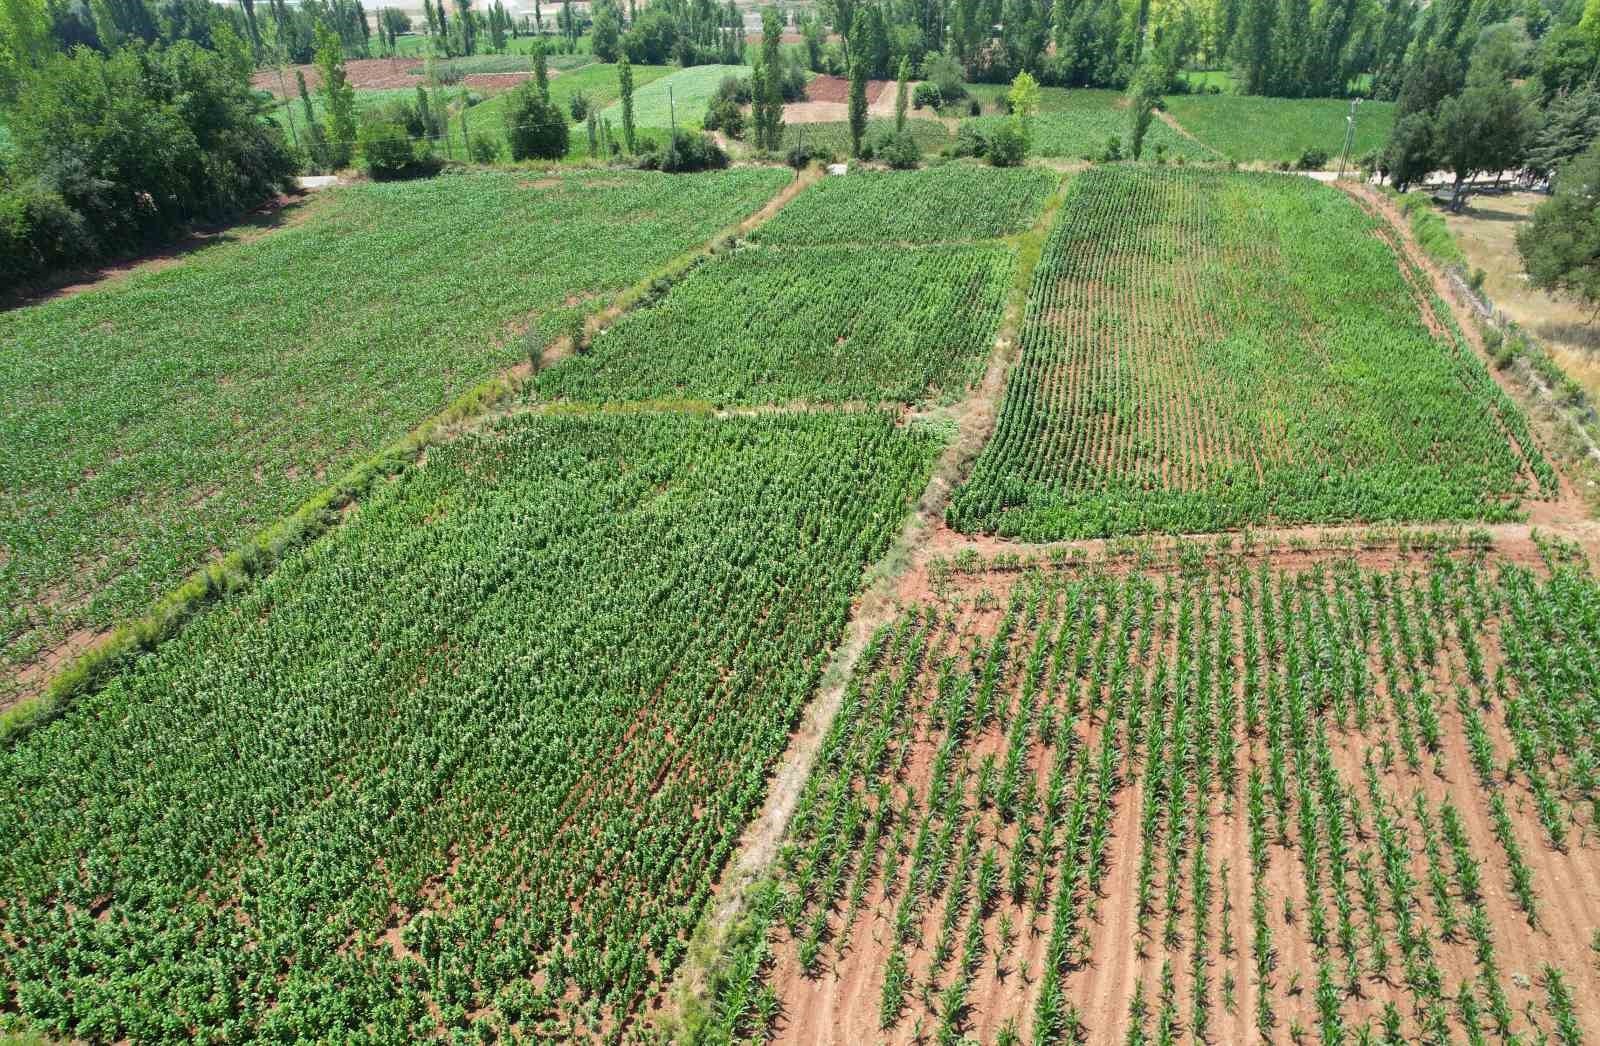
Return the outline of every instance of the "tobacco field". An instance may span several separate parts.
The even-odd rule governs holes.
[[[948,163],[908,172],[867,172],[825,179],[810,188],[754,234],[758,242],[775,245],[860,244],[914,244],[996,238],[1019,233],[1031,227],[1057,182],[1055,173],[1037,168],[994,168],[968,163]]]
[[[911,248],[844,246],[783,248],[745,247],[720,254],[674,286],[660,302],[630,314],[598,336],[585,354],[542,373],[533,388],[540,396],[571,400],[688,399],[723,404],[866,401],[911,403],[937,392],[955,393],[977,379],[991,347],[1012,270],[1012,251],[996,244]]]
[[[1590,639],[1600,625],[1600,590],[1586,566],[1550,549],[1543,564],[1504,564],[1467,548],[1403,555],[1386,569],[1330,553],[1285,569],[1258,558],[1190,544],[1159,572],[1123,563],[1046,575],[976,575],[952,597],[911,608],[869,646],[799,803],[772,877],[756,892],[751,934],[727,957],[703,1040],[1061,1042],[1578,1042],[1595,1033],[1597,759],[1594,735],[1600,664]]]
[[[137,275],[73,297],[0,313],[0,376],[9,392],[0,411],[0,608],[0,700],[19,687],[18,669],[72,632],[91,634],[138,611],[218,551],[228,551],[476,384],[527,355],[519,325],[558,325],[754,211],[785,182],[784,172],[746,169],[684,182],[645,172],[551,178],[531,189],[524,174],[477,174],[468,178],[353,186],[257,240],[217,243],[173,268]],[[606,251],[588,251],[585,237],[603,237]]]
[[[252,591],[199,616],[175,639],[0,755],[0,1009],[19,1011],[41,1029],[100,1041],[173,1037],[408,1041],[458,1029],[549,1037],[622,1028],[677,961],[720,866],[766,787],[764,778],[840,632],[864,567],[883,552],[924,479],[938,440],[883,413],[736,417],[638,413],[510,420],[442,447]]]
[[[948,512],[953,528],[1034,539],[1088,537],[1154,530],[1190,533],[1267,523],[1517,519],[1520,499],[1554,495],[1556,476],[1529,434],[1525,419],[1453,328],[1429,329],[1419,296],[1372,218],[1336,190],[1300,178],[1185,169],[1096,167],[1074,179],[1035,276],[1023,326],[1021,359],[1010,375],[995,434]]]

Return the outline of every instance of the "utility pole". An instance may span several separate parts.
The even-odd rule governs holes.
[[[675,114],[675,102],[672,87],[669,82],[668,88],[669,94],[669,109],[671,128],[669,142],[669,169],[674,169],[676,165],[675,156],[676,133]]]
[[[1355,122],[1357,108],[1363,99],[1359,97],[1352,100],[1347,117],[1347,129],[1339,167],[1338,180],[1343,179],[1349,156],[1353,144],[1356,126]]]

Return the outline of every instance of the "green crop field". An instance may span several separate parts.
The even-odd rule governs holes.
[[[851,152],[851,140],[849,126],[847,122],[825,122],[821,123],[791,123],[784,126],[784,148],[788,149],[803,143],[814,153],[821,152],[840,160],[848,160]],[[951,143],[951,136],[945,125],[936,120],[911,116],[907,120],[907,130],[925,154],[936,153]],[[894,120],[869,119],[863,138],[864,143],[878,143],[894,133]]]
[[[176,640],[0,755],[0,967],[16,986],[6,1005],[66,1034],[99,1040],[172,1038],[409,1041],[462,1027],[485,1010],[546,1041],[572,1021],[594,1033],[633,1013],[680,959],[716,873],[765,790],[764,782],[843,627],[863,567],[883,552],[923,483],[938,440],[880,413],[737,417],[631,414],[515,419],[443,447],[364,504],[350,523],[289,561],[250,594],[201,614]]]
[[[531,319],[545,325],[589,307],[758,208],[789,176],[786,171],[750,169],[692,178],[618,172],[531,185],[523,174],[486,174],[344,188],[303,221],[250,242],[212,247],[178,265],[60,301],[0,313],[0,380],[8,391],[0,416],[0,581],[6,645],[0,697],[18,687],[17,668],[73,632],[96,632],[137,611],[219,550],[226,552],[486,377],[526,356],[518,330]]]
[[[1509,519],[1523,496],[1554,493],[1555,475],[1531,441],[1523,418],[1464,344],[1430,335],[1414,291],[1370,218],[1339,191],[1298,177],[1181,169],[1100,167],[1075,180],[1036,274],[1022,336],[1023,356],[1007,387],[997,431],[948,512],[952,526],[1037,539],[1116,534],[1150,529],[1192,532],[1277,521]]]
[[[978,378],[994,337],[1011,271],[1011,251],[1000,246],[960,246],[888,250],[873,246],[738,249],[721,254],[672,288],[662,301],[630,315],[599,336],[587,354],[542,374],[535,387],[542,396],[576,400],[693,399],[721,404],[814,401],[913,402],[939,391],[952,394]]]
[[[1296,162],[1305,151],[1315,149],[1327,153],[1335,164],[1344,144],[1349,103],[1338,99],[1286,99],[1223,95],[1177,95],[1166,98],[1167,110],[1183,127],[1222,156],[1242,162]],[[1366,101],[1356,108],[1356,138],[1350,155],[1356,158],[1385,145],[1394,119],[1394,103]]]
[[[826,178],[805,192],[754,234],[765,244],[810,245],[829,243],[922,243],[993,238],[1021,232],[1032,225],[1058,179],[1051,171],[1035,168],[994,168],[966,162],[952,162],[908,172],[865,172]]]
[[[698,128],[703,120],[708,102],[724,78],[731,77],[741,78],[750,76],[750,67],[727,65],[702,65],[674,71],[668,75],[643,83],[635,72],[634,114],[636,126],[643,128],[669,128],[674,105],[678,128]],[[600,114],[603,119],[609,119],[615,129],[621,130],[622,112],[620,101],[612,101]],[[608,66],[612,73],[615,79],[615,66]]]
[[[1097,158],[1104,152],[1110,138],[1117,137],[1124,156],[1131,145],[1131,123],[1125,95],[1118,91],[1086,89],[1045,88],[1041,90],[1041,110],[1032,120],[1032,155],[1073,159]],[[1152,159],[1161,145],[1169,158],[1183,157],[1189,160],[1214,160],[1217,156],[1204,145],[1185,138],[1158,119],[1152,121],[1147,133],[1145,159]],[[988,133],[1009,117],[992,114],[971,119],[976,128]]]
[[[1340,558],[1282,571],[1229,556],[1208,569],[1200,546],[1188,547],[1181,572],[1033,575],[996,606],[926,603],[879,632],[862,660],[723,973],[702,1041],[759,1041],[814,1013],[878,1040],[1017,1042],[1309,1041],[1474,1042],[1493,1038],[1579,1042],[1596,1017],[1578,993],[1592,980],[1588,918],[1573,926],[1568,892],[1592,859],[1572,838],[1593,825],[1595,737],[1575,724],[1593,704],[1593,647],[1567,672],[1548,648],[1593,627],[1600,591],[1588,569],[1565,564],[1545,572],[1414,555],[1390,572]],[[1508,667],[1489,669],[1489,646],[1503,643]]]

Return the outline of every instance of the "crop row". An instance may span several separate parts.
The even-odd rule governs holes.
[[[997,328],[1012,267],[1012,252],[999,244],[897,249],[856,246],[788,248],[749,247],[721,253],[675,285],[661,301],[631,313],[596,338],[586,354],[543,373],[532,389],[542,396],[575,400],[694,399],[722,404],[809,401],[916,401],[935,392],[956,393],[979,376]]]
[[[909,612],[871,643],[799,802],[771,882],[757,893],[756,927],[724,962],[704,1041],[761,1039],[795,1024],[839,1036],[1028,1042],[1302,1041],[1343,1042],[1578,1041],[1594,1014],[1596,760],[1593,725],[1600,720],[1600,587],[1584,569],[1555,563],[1548,572],[1441,557],[1374,572],[1342,559],[1287,572],[1240,560],[1160,575],[1084,573],[1019,581],[1001,601],[975,584]]]
[[[953,527],[1034,538],[1086,537],[1150,530],[1207,531],[1253,523],[1516,518],[1519,497],[1552,490],[1553,474],[1528,436],[1524,420],[1471,353],[1429,332],[1410,286],[1369,218],[1337,191],[1303,179],[1212,171],[1101,167],[1077,177],[1035,276],[1022,334],[1023,353],[1004,395],[997,432],[949,511]]]
[[[0,379],[7,391],[0,417],[0,656],[0,700],[7,696],[18,667],[75,630],[96,631],[141,609],[216,551],[231,549],[466,390],[527,353],[515,331],[528,322],[547,327],[591,298],[605,297],[759,207],[784,181],[779,171],[744,170],[685,181],[644,172],[549,178],[530,188],[526,174],[492,174],[412,183],[353,186],[310,204],[304,220],[245,243],[221,243],[168,268],[64,299],[0,314]]]
[[[926,474],[938,440],[883,413],[715,417],[631,412],[555,418],[519,417],[431,451],[427,463],[383,489],[346,524],[239,598],[213,606],[168,643],[0,755],[0,1011],[20,1012],[42,1030],[98,1041],[174,1038],[403,1041],[470,1026],[539,1038],[620,1028],[673,967],[843,626],[864,566],[883,553]]]

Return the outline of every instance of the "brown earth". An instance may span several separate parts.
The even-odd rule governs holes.
[[[421,59],[416,57],[358,59],[346,61],[346,72],[352,87],[359,90],[404,89],[428,82],[425,77],[409,71],[420,67]],[[321,85],[320,72],[314,64],[287,67],[282,73],[276,68],[259,70],[252,78],[252,87],[270,92],[281,99],[297,96],[296,71],[304,76],[308,90],[316,91]],[[460,84],[486,93],[496,93],[513,88],[532,76],[531,70],[527,72],[464,75]],[[551,78],[559,75],[559,70],[550,70]]]

